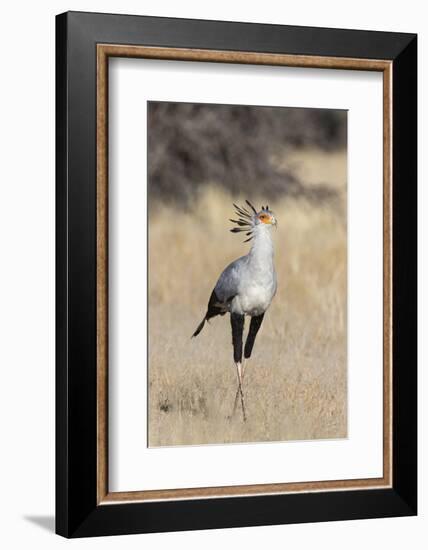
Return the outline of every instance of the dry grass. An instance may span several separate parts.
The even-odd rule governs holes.
[[[232,215],[231,203],[246,197],[231,197],[213,186],[189,212],[178,212],[159,205],[152,211],[149,224],[150,247],[149,256],[149,446],[292,440],[346,437],[346,228],[344,200],[322,207],[309,204],[302,199],[286,199],[271,205],[280,223],[275,233],[278,292],[266,316],[255,345],[253,356],[248,364],[244,383],[248,420],[243,424],[239,408],[233,420],[228,419],[232,409],[236,390],[236,375],[232,355],[229,316],[215,318],[195,340],[190,337],[205,312],[208,298],[220,272],[230,261],[246,253],[248,245],[242,244],[240,237],[229,232],[227,219]],[[269,199],[250,196],[258,205]]]

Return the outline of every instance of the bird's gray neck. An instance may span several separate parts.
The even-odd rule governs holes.
[[[253,234],[253,243],[250,251],[248,255],[251,263],[260,263],[264,264],[269,263],[273,263],[274,249],[271,234],[271,227],[261,224],[254,227]]]

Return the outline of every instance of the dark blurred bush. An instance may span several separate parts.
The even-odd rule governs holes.
[[[328,151],[346,147],[346,112],[337,110],[197,104],[158,102],[150,102],[148,108],[148,168],[150,197],[187,205],[204,185],[215,183],[226,188],[233,194],[241,192],[263,194],[270,198],[283,194],[300,194],[306,191],[291,170],[284,168],[287,152],[293,148],[317,147]],[[273,159],[281,157],[281,166]]]

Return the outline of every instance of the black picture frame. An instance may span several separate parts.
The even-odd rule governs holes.
[[[57,15],[56,23],[56,533],[66,537],[77,537],[356,519],[415,515],[417,511],[417,133],[417,35],[409,34],[118,15],[74,12]],[[391,488],[329,491],[239,497],[97,504],[97,390],[96,239],[97,235],[96,214],[97,129],[96,108],[96,47],[99,43],[320,56],[392,61],[392,117],[392,229],[392,319],[393,479]]]

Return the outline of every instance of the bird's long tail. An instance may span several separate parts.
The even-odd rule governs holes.
[[[198,326],[195,332],[193,333],[192,338],[196,337],[202,330],[204,326],[205,322],[207,319],[206,315]]]
[[[192,338],[196,337],[202,330],[206,321],[208,321],[214,317],[218,315],[223,315],[226,313],[226,309],[222,306],[214,290],[213,290],[211,294],[206,313],[203,319],[192,336]],[[228,302],[232,299],[231,298]]]

